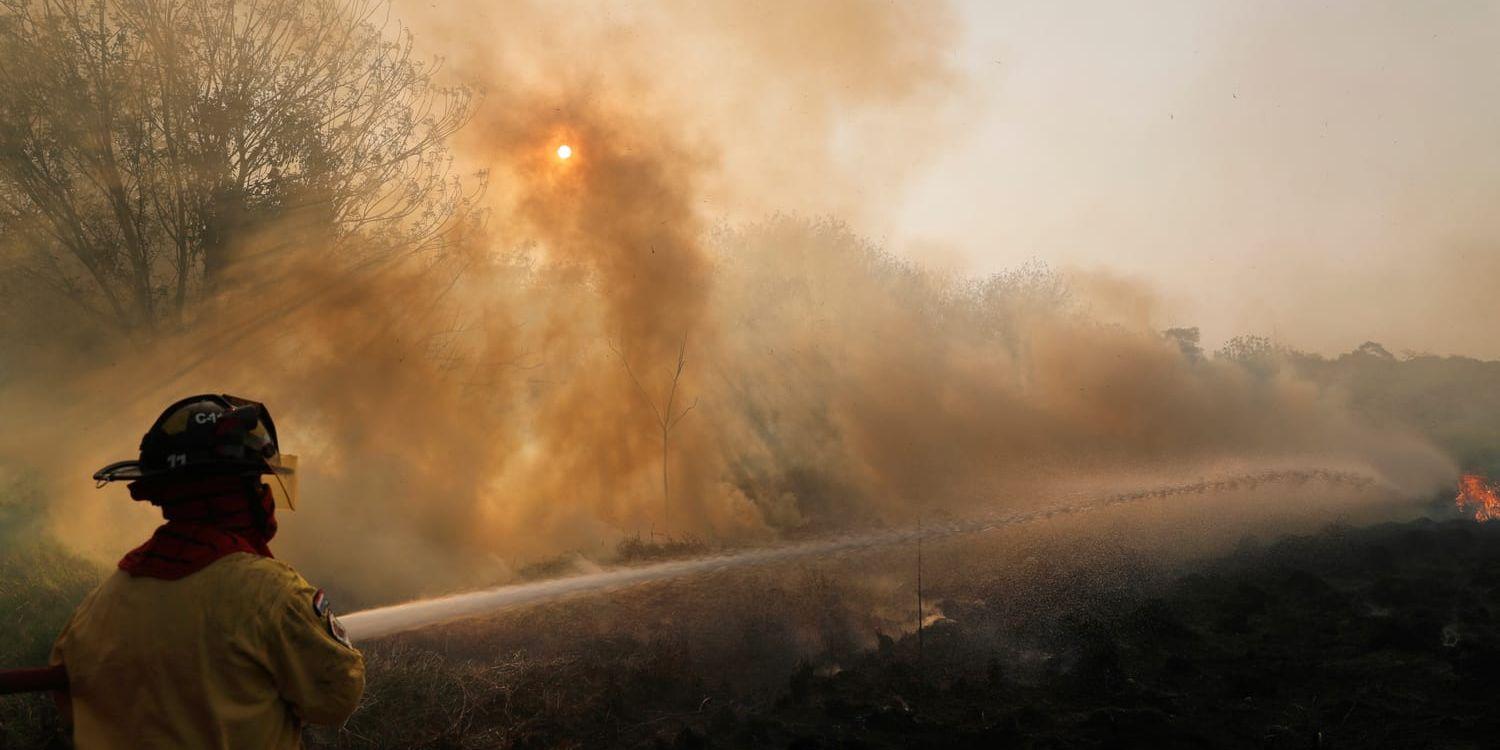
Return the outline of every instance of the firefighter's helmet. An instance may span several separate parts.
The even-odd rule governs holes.
[[[288,506],[294,503],[295,457],[281,454],[274,422],[264,404],[230,395],[204,394],[182,399],[167,407],[141,439],[139,459],[112,463],[95,472],[93,477],[98,483],[155,478],[188,478],[215,475],[274,475],[277,480],[271,484]]]

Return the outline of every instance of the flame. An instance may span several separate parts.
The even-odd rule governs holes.
[[[1462,476],[1459,482],[1459,491],[1455,499],[1456,506],[1461,513],[1471,514],[1476,521],[1485,522],[1500,517],[1500,487],[1490,483],[1482,475],[1470,473]]]

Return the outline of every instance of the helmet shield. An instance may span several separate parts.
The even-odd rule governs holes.
[[[284,507],[290,510],[296,510],[299,493],[299,477],[297,471],[298,459],[297,455],[279,454],[268,462],[271,468],[267,483],[278,507]]]

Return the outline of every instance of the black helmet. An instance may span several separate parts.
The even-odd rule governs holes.
[[[253,475],[271,474],[288,477],[294,474],[296,457],[280,455],[274,422],[264,404],[230,395],[203,394],[182,399],[169,406],[157,419],[141,440],[139,459],[113,462],[94,473],[93,478],[101,484],[114,481],[170,476],[195,477],[210,475]]]

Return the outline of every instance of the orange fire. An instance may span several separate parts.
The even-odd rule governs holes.
[[[1476,474],[1464,474],[1459,481],[1459,491],[1455,499],[1456,505],[1460,512],[1472,515],[1476,521],[1485,522],[1500,517],[1500,487],[1490,483],[1483,476]]]

